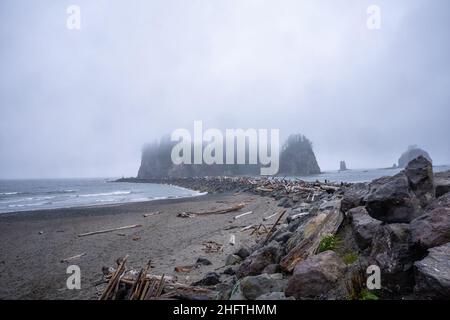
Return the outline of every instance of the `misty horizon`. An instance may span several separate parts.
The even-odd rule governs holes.
[[[118,1],[43,1],[36,3],[20,1],[1,1],[0,10],[0,179],[103,177],[137,176],[143,146],[181,127],[193,131],[194,120],[202,120],[206,128],[231,129],[279,129],[282,144],[290,134],[302,134],[312,141],[315,155],[322,171],[338,170],[340,161],[345,161],[349,170],[391,167],[412,144],[429,152],[434,165],[450,165],[450,151],[446,138],[450,136],[450,61],[450,44],[447,33],[450,28],[450,3],[446,1],[403,0],[397,1],[269,1],[136,1],[130,4]],[[81,30],[70,30],[66,27],[67,7],[73,3],[81,7]],[[381,30],[367,29],[367,7],[373,4],[381,7]]]

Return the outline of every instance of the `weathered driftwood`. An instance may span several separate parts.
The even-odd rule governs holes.
[[[143,213],[143,217],[148,217],[161,213],[158,211],[153,212],[144,214]]]
[[[304,232],[303,239],[299,241],[293,249],[281,260],[280,265],[285,271],[290,272],[292,271],[297,263],[316,253],[322,238],[327,235],[334,235],[337,231],[343,220],[343,215],[339,208],[333,208],[335,209],[327,210],[310,220],[306,226]]]
[[[187,214],[200,215],[220,214],[222,214],[230,212],[237,211],[243,208],[245,205],[246,204],[242,203],[235,206],[223,209],[213,211],[199,212],[186,212]]]
[[[66,258],[62,259],[61,262],[61,263],[68,262],[72,260],[77,259],[85,255],[86,255],[86,253],[83,253],[76,255]]]
[[[204,242],[203,245],[204,247],[201,249],[207,253],[217,252],[222,250],[223,246],[223,245],[218,243],[214,241],[206,241],[208,242]]]
[[[110,279],[100,299],[114,299],[118,298],[117,294],[120,283],[129,292],[124,295],[119,297],[128,300],[170,299],[182,299],[187,300],[210,299],[215,299],[217,292],[207,288],[191,286],[177,282],[175,277],[167,276],[163,275],[161,276],[148,273],[151,267],[149,261],[145,267],[141,269],[137,276],[134,270],[125,271],[125,267],[126,257],[120,263],[118,268],[106,277]]]
[[[253,213],[253,211],[248,211],[250,212],[246,212],[238,215],[234,217],[234,220],[238,219],[242,217]]]
[[[229,244],[234,246],[236,242],[236,239],[234,234],[230,235],[230,237]]]
[[[274,213],[274,214],[267,216],[263,218],[263,221],[266,221],[276,216],[278,213]]]
[[[303,216],[310,214],[310,212],[300,212],[302,213],[295,214],[290,216],[291,221]]]
[[[250,229],[255,227],[255,225],[251,224],[253,225],[249,225],[244,227],[240,230],[242,232]]]
[[[189,272],[195,268],[196,268],[196,265],[187,265],[183,266],[176,266],[174,269],[174,271],[180,273],[184,273]]]
[[[98,234],[106,233],[110,232],[117,231],[121,230],[135,228],[143,226],[139,224],[135,224],[137,225],[132,225],[120,227],[109,229],[102,230],[91,232],[80,234],[78,234],[78,237],[82,237],[87,236]]]
[[[263,224],[262,223],[257,226],[258,227],[253,227],[253,231],[249,234],[251,235],[255,234],[257,235],[261,235],[265,233],[268,233],[267,227]],[[262,228],[262,232],[261,230]]]
[[[263,244],[267,243],[270,238],[276,229],[276,228],[279,223],[281,219],[284,215],[286,212],[286,210],[282,210],[280,213],[280,214],[276,221],[272,227],[269,231],[266,238],[265,239],[263,243]]]
[[[136,280],[133,284],[131,291],[130,289],[129,300],[133,300],[137,299],[140,295],[142,290],[142,286],[143,281],[147,274],[147,273],[151,267],[151,260],[149,260],[145,267],[140,271]]]
[[[110,279],[106,288],[100,297],[100,300],[114,299],[119,285],[121,276],[122,276],[125,271],[125,264],[128,258],[127,254],[120,262],[118,267],[113,274]]]

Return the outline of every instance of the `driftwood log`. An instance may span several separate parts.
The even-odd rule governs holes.
[[[102,230],[91,232],[80,234],[78,234],[78,237],[82,237],[87,236],[98,234],[106,233],[110,232],[117,231],[121,230],[135,228],[143,226],[139,224],[135,224],[137,225],[133,225],[120,227],[109,229]]]
[[[297,263],[316,253],[316,252],[323,237],[327,235],[334,235],[340,226],[344,218],[339,206],[329,210],[327,210],[310,220],[305,228],[304,234],[304,238],[281,260],[280,265],[282,269],[288,272],[292,271]]]
[[[219,214],[223,214],[225,213],[237,211],[243,208],[244,208],[245,204],[243,203],[242,203],[235,206],[223,209],[213,211],[199,212],[186,212],[187,214],[194,215],[202,215]]]

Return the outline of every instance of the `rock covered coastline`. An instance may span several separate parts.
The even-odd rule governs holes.
[[[379,178],[369,183],[347,184],[328,184],[265,178],[216,177],[138,180],[142,182],[168,183],[201,191],[213,192],[248,192],[262,196],[269,196],[279,201],[279,206],[287,210],[274,232],[251,248],[241,247],[232,255],[224,257],[225,268],[221,272],[225,278],[207,287],[217,292],[217,297],[224,299],[433,299],[450,299],[450,171],[433,175],[431,163],[424,157],[418,157],[409,163],[405,170],[394,176]],[[372,290],[366,287],[367,269],[370,265],[379,267],[381,274],[381,288]]]

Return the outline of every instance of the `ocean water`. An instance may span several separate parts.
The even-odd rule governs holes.
[[[145,201],[198,196],[203,194],[198,192],[175,186],[154,184],[132,183],[120,183],[112,182],[107,179],[53,179],[43,180],[0,180],[0,213],[58,208],[120,203]]]
[[[175,186],[143,183],[125,183],[111,182],[113,179],[50,179],[46,180],[0,180],[0,213],[71,207],[146,201],[199,196],[203,193]],[[384,176],[391,176],[396,174],[402,169],[369,169],[365,170],[329,171],[321,174],[303,177],[285,177],[291,179],[299,179],[310,181],[350,182],[366,182]],[[450,166],[437,166],[432,169],[437,172],[450,170]]]
[[[317,175],[313,175],[301,177],[288,177],[286,178],[294,179],[298,178],[307,181],[317,181],[324,182],[325,180],[336,183],[345,182],[357,183],[358,182],[367,182],[385,176],[392,176],[398,173],[403,169],[395,168],[397,169],[360,169],[356,170],[336,171],[327,171]],[[440,172],[450,170],[450,165],[445,165],[443,166],[437,166],[433,167],[433,172]]]

